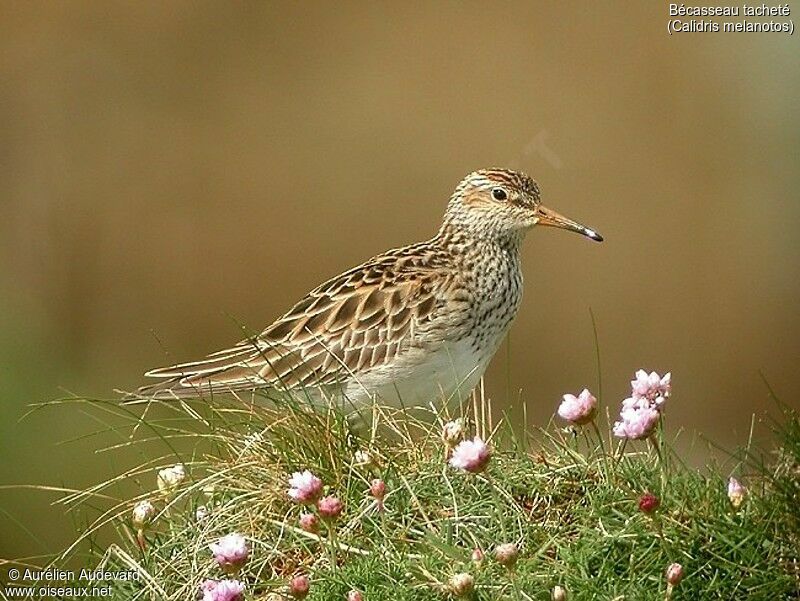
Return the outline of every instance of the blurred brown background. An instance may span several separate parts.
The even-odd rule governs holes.
[[[800,139],[798,39],[781,34],[666,34],[666,3],[442,3],[402,8],[385,5],[242,2],[1,2],[0,19],[0,484],[35,483],[83,487],[130,465],[124,454],[93,455],[94,441],[57,444],[102,427],[75,408],[47,411],[18,422],[27,405],[69,392],[109,397],[113,388],[134,388],[144,370],[173,359],[191,359],[239,339],[236,320],[260,329],[318,282],[380,251],[431,236],[453,187],[467,171],[486,166],[514,166],[539,179],[547,204],[598,229],[607,239],[601,246],[561,231],[533,231],[525,247],[526,295],[509,343],[488,372],[488,388],[501,406],[521,389],[535,424],[548,421],[562,393],[597,386],[589,307],[598,319],[606,401],[615,411],[635,368],[673,370],[676,393],[669,409],[669,430],[699,432],[727,446],[746,441],[751,416],[773,409],[757,371],[762,370],[786,402],[794,405],[800,348],[799,300]],[[42,492],[0,490],[0,557],[56,551],[72,536],[69,520]]]

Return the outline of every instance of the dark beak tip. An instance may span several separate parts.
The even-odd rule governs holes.
[[[586,227],[583,231],[584,235],[593,240],[597,242],[602,242],[604,239],[600,234],[593,230]]]

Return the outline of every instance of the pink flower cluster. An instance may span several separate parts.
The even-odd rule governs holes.
[[[237,580],[225,580],[219,581],[211,580],[207,580],[200,586],[200,592],[202,596],[197,596],[203,601],[243,601],[245,586]]]
[[[210,544],[209,547],[214,556],[216,562],[225,572],[237,572],[246,561],[249,555],[249,548],[246,539],[238,533],[234,532],[220,538],[217,542]]]
[[[323,481],[307,469],[302,472],[294,472],[289,479],[289,488],[287,492],[288,496],[297,503],[304,505],[311,505],[316,504],[317,514],[305,513],[300,516],[300,526],[305,532],[316,533],[318,529],[318,519],[321,518],[329,522],[335,521],[341,514],[344,508],[343,502],[337,497],[332,494],[321,498],[323,491]]]
[[[316,476],[307,469],[302,472],[295,472],[289,479],[289,487],[288,494],[291,499],[300,504],[312,504],[316,502],[322,494],[323,484],[320,478]]]
[[[476,436],[471,440],[464,440],[456,446],[449,461],[450,465],[455,468],[472,473],[478,473],[483,471],[486,467],[491,457],[491,449],[480,437]]]
[[[319,500],[317,507],[320,517],[326,520],[334,520],[339,517],[344,507],[342,501],[336,497],[331,495],[332,496],[327,496]]]
[[[571,394],[567,394],[563,395],[563,399],[558,409],[558,413],[561,418],[576,425],[584,425],[589,423],[594,419],[597,403],[597,399],[592,395],[588,389],[584,389],[578,396]]]
[[[657,425],[666,401],[671,393],[671,374],[668,373],[662,377],[656,372],[647,373],[643,370],[638,370],[635,375],[635,379],[631,381],[631,397],[625,399],[622,403],[622,409],[620,413],[620,420],[615,423],[613,430],[616,437],[638,440],[645,439],[651,436]]]
[[[661,407],[671,393],[671,373],[666,373],[662,378],[655,371],[648,373],[643,370],[638,370],[635,374],[635,379],[631,381],[632,399],[647,399],[657,407]]]

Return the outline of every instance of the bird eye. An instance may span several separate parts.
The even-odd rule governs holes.
[[[502,201],[507,199],[507,194],[505,190],[501,188],[494,188],[492,191],[492,195],[495,200]]]

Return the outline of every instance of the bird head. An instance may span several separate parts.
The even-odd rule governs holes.
[[[603,240],[597,232],[542,205],[539,186],[534,180],[524,173],[502,169],[486,169],[471,173],[460,182],[450,199],[445,216],[443,228],[456,228],[476,236],[487,236],[500,239],[521,238],[527,231],[535,226],[550,226],[574,231],[598,242]]]

